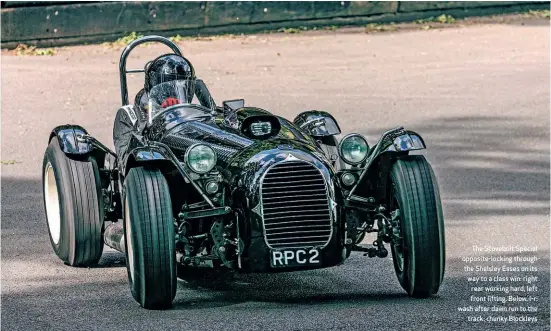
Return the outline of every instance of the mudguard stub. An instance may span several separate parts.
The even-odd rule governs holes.
[[[88,134],[86,130],[82,127],[77,125],[72,125],[69,124],[65,125],[58,126],[52,130],[48,142],[55,136],[57,137],[61,149],[65,154],[80,155],[86,154],[92,151],[93,148],[91,143],[84,139],[82,137]]]

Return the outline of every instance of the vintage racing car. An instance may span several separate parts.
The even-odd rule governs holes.
[[[301,112],[292,122],[263,109],[245,106],[244,100],[228,100],[217,106],[202,80],[196,80],[194,92],[197,102],[170,104],[153,113],[145,92],[146,124],[130,132],[127,152],[123,155],[113,152],[79,125],[60,125],[51,132],[43,163],[43,188],[46,216],[52,247],[60,259],[71,266],[89,266],[98,263],[105,244],[125,254],[129,282],[133,297],[143,308],[160,309],[171,307],[176,291],[177,269],[185,271],[191,268],[220,268],[244,273],[285,272],[329,267],[341,264],[354,250],[370,257],[386,257],[390,248],[397,276],[402,287],[413,297],[427,297],[437,292],[443,279],[445,262],[445,243],[442,210],[438,187],[432,168],[422,155],[410,155],[411,151],[425,149],[425,142],[419,134],[400,127],[386,131],[372,147],[362,135],[353,133],[340,138],[340,128],[335,118],[327,112],[314,110]],[[182,56],[179,48],[165,37],[147,36],[130,43],[122,52],[120,66],[122,106],[127,110],[138,106],[129,105],[126,75],[147,69],[126,70],[126,60],[132,49],[145,42],[159,42],[168,46],[176,56]],[[367,233],[375,233],[372,246],[361,245]]]

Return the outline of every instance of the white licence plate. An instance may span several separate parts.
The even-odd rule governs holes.
[[[313,249],[293,249],[271,250],[270,255],[270,261],[272,267],[285,267],[308,266],[315,266],[321,264],[320,254],[319,249],[311,248]]]

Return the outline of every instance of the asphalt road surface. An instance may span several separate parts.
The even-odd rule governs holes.
[[[530,21],[525,24],[478,25],[437,30],[368,34],[352,30],[292,35],[281,34],[180,42],[185,55],[194,63],[198,76],[204,79],[218,102],[232,98],[244,98],[247,105],[259,106],[290,118],[305,109],[324,109],[335,114],[344,132],[362,132],[373,145],[383,131],[401,124],[422,134],[428,144],[427,157],[434,167],[440,184],[446,224],[447,264],[445,280],[437,296],[426,300],[409,299],[396,281],[391,259],[370,259],[356,252],[342,266],[316,271],[270,275],[240,275],[226,282],[179,281],[174,310],[152,311],[140,309],[130,294],[123,255],[106,248],[98,268],[73,268],[63,265],[50,248],[42,202],[41,165],[50,130],[58,124],[77,123],[111,147],[113,117],[120,103],[118,69],[119,52],[101,45],[64,48],[52,57],[14,56],[2,53],[2,166],[1,281],[3,330],[428,330],[547,330],[549,326],[549,37],[549,21]],[[525,257],[536,256],[539,260],[521,265],[537,267],[537,271],[512,272],[521,276],[537,276],[534,306],[538,312],[524,313],[538,322],[468,322],[467,316],[518,316],[522,313],[458,312],[458,308],[478,305],[469,298],[474,293],[466,277],[493,273],[467,272],[462,258],[475,255],[472,246],[537,246],[537,252],[520,254]],[[139,48],[129,67],[139,66],[166,50],[159,46]],[[136,77],[131,83],[133,96],[142,81]],[[519,254],[507,252],[498,254],[511,258]],[[529,306],[510,302],[509,306]],[[512,285],[496,281],[494,285]]]

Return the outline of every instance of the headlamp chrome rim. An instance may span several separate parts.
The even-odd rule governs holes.
[[[204,174],[210,172],[216,166],[217,162],[217,155],[213,148],[203,143],[195,143],[188,148],[185,153],[184,158],[186,165],[194,172],[198,174]],[[191,162],[189,160],[190,153],[192,152],[194,148],[199,147],[199,146],[203,146],[208,148],[212,151],[213,155],[213,161],[212,165],[208,170],[204,171],[199,171],[195,169],[195,168],[191,166]]]
[[[338,148],[338,153],[340,158],[346,163],[352,165],[358,165],[364,162],[369,154],[369,149],[370,151],[369,145],[366,139],[363,135],[356,133],[350,133],[342,138],[339,143]],[[343,155],[342,149],[343,145],[344,142],[348,139],[352,138],[353,137],[358,137],[364,141],[366,145],[367,149],[367,151],[361,161],[354,162],[346,159]]]

